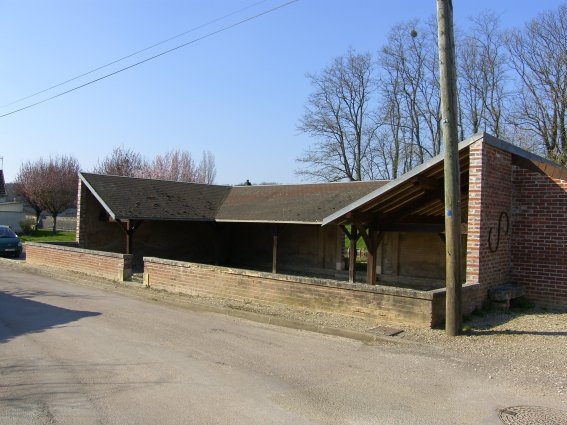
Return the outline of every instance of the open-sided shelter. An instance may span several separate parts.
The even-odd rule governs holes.
[[[274,271],[315,270],[319,273],[333,273],[340,262],[340,269],[344,268],[343,250],[344,236],[337,226],[320,227],[326,216],[387,183],[382,181],[314,184],[242,186],[224,186],[154,180],[80,173],[79,243],[82,248],[132,253],[138,263],[146,256]]]
[[[418,292],[404,294],[407,299],[431,291],[443,292],[445,273],[443,179],[444,157],[438,156],[393,181],[381,181],[262,186],[227,186],[192,184],[80,173],[78,239],[80,247],[95,250],[133,253],[139,264],[144,256],[292,274],[311,275],[381,286],[410,288]],[[478,134],[459,144],[463,261],[463,301],[465,313],[483,304],[491,287],[511,282],[524,285],[530,299],[545,306],[567,306],[567,169],[486,134]],[[360,237],[364,240],[368,253],[366,273],[356,276],[355,243]],[[346,257],[344,249],[345,234],[351,241],[352,252]],[[431,322],[438,322],[443,315],[435,313]]]

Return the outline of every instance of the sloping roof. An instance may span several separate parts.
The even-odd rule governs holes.
[[[230,190],[229,186],[199,184],[103,175],[84,173],[80,173],[81,181],[87,186],[113,219],[162,220],[193,220],[210,221],[214,220],[216,213]]]
[[[398,229],[418,226],[422,230],[429,226],[434,229],[444,222],[444,155],[438,155],[395,180],[309,184],[256,186],[226,186],[176,182],[81,173],[80,178],[113,219],[136,219],[193,221],[256,222],[274,223],[343,224],[357,220],[364,224],[378,223],[386,230],[393,225]],[[567,169],[552,162],[481,132],[460,143],[459,150],[462,212],[468,211],[469,146],[479,141],[486,143],[512,154],[512,162],[521,167],[531,169],[553,177],[567,179]]]
[[[243,186],[233,187],[221,207],[216,217],[216,221],[259,222],[314,223],[321,223],[325,217],[363,196],[388,183],[388,181],[359,181],[355,182],[346,182],[311,184]]]
[[[441,154],[413,169],[409,172],[357,200],[324,218],[323,225],[331,223],[339,224],[350,222],[354,216],[361,217],[363,222],[366,218],[374,222],[378,220],[387,225],[395,222],[399,224],[419,224],[423,225],[443,223],[444,219],[444,155]],[[524,167],[530,167],[546,174],[557,177],[563,176],[567,173],[566,169],[548,160],[484,133],[479,133],[460,143],[459,152],[461,191],[461,204],[463,213],[468,210],[468,191],[469,147],[474,143],[480,141],[491,145],[512,154],[513,162]]]
[[[286,185],[252,186],[222,186],[102,175],[87,173],[80,173],[81,180],[89,189],[113,219],[199,221],[254,222],[275,222],[320,224],[325,217],[365,195],[388,183],[387,181],[375,181]]]

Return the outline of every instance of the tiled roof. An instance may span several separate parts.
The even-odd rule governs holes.
[[[217,211],[230,190],[230,186],[223,186],[134,178],[81,173],[81,178],[98,200],[104,205],[111,217],[121,219],[176,220],[199,220],[210,221],[214,220]]]
[[[223,186],[110,176],[86,173],[81,173],[81,180],[105,208],[111,217],[121,219],[229,221],[321,223],[325,217],[386,184],[388,181],[374,181],[313,184],[254,186]]]

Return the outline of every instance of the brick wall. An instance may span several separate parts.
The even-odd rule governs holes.
[[[514,187],[512,250],[512,274],[515,281],[526,285],[528,298],[543,306],[554,307],[567,307],[567,178],[553,178],[537,171],[515,166],[513,175]]]
[[[487,291],[490,287],[511,281],[511,239],[510,235],[513,230],[511,216],[512,194],[512,167],[511,154],[486,143],[478,142],[470,146],[468,220],[466,283],[479,284],[479,290],[475,295],[476,299],[468,300],[469,303],[481,303],[486,297]],[[507,221],[509,221],[509,231],[505,232]]]
[[[31,264],[62,268],[64,269],[119,281],[128,280],[132,274],[132,256],[130,255],[88,250],[72,247],[47,244],[33,243],[25,243],[26,258],[26,262]]]
[[[394,322],[412,323],[424,326],[441,325],[445,309],[440,307],[444,299],[444,291],[426,292],[400,288],[347,283],[330,280],[257,272],[246,270],[146,257],[144,261],[144,283],[152,288],[171,292],[202,296],[219,297],[276,305],[289,305],[321,311],[329,311],[350,316],[369,317]]]

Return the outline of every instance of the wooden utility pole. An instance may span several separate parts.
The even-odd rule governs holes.
[[[458,147],[456,74],[453,27],[453,11],[452,0],[437,0],[439,58],[443,139],[445,152],[444,167],[445,205],[446,266],[446,333],[451,336],[459,335],[462,330],[461,297],[462,282],[461,277],[461,229],[460,180]]]

